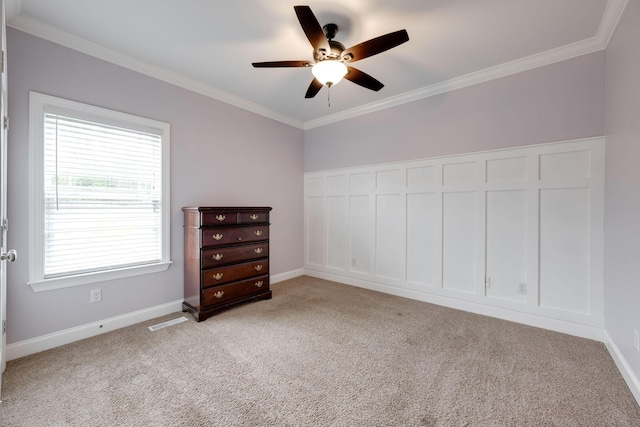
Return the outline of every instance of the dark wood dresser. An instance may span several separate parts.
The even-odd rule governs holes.
[[[239,303],[261,299],[270,299],[272,295],[269,279],[269,215],[272,207],[184,207],[184,296],[183,311],[192,312],[197,321],[203,321],[217,312]]]

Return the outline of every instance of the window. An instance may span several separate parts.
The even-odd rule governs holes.
[[[30,211],[31,243],[30,284],[35,291],[47,290],[166,270],[169,265],[169,124],[32,92],[30,96],[31,207]]]

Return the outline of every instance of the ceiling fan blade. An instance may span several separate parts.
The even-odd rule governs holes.
[[[381,82],[369,75],[355,68],[348,66],[347,69],[348,71],[344,78],[363,87],[374,91],[378,91],[385,86]]]
[[[321,51],[330,52],[330,46],[323,30],[317,19],[311,10],[309,6],[293,6],[301,26],[309,41],[316,51]]]
[[[387,34],[364,42],[347,49],[342,54],[342,59],[347,62],[353,62],[372,56],[390,49],[408,41],[409,37],[407,31],[403,29],[398,31]]]
[[[309,86],[304,98],[312,98],[319,92],[323,85],[323,84],[319,82],[315,77]]]
[[[307,67],[313,65],[308,61],[271,61],[267,62],[256,62],[252,63],[253,67],[258,68],[267,68],[290,67]]]

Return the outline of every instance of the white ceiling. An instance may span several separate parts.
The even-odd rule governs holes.
[[[341,1],[205,0],[7,0],[7,20],[10,26],[301,128],[309,128],[587,53],[604,49],[628,0],[345,0]],[[305,100],[304,95],[312,79],[309,68],[285,68],[255,69],[251,62],[281,60],[312,60],[312,49],[299,24],[292,6],[298,4],[309,4],[321,25],[332,22],[340,27],[336,39],[348,47],[389,32],[406,29],[411,40],[395,48],[352,65],[380,80],[385,86],[380,92],[373,92],[345,80],[331,89],[331,106],[327,106],[327,87],[314,98]]]

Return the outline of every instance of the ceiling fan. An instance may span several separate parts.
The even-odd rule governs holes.
[[[319,92],[323,85],[330,87],[334,85],[344,78],[365,88],[378,92],[384,85],[373,77],[347,64],[375,55],[395,47],[410,40],[408,34],[405,29],[374,38],[346,49],[342,43],[333,40],[338,30],[337,24],[329,23],[322,28],[309,6],[293,6],[302,28],[313,48],[314,62],[302,60],[286,61],[256,62],[251,64],[257,68],[306,67],[312,67],[313,79],[306,93],[304,98],[312,98]]]

